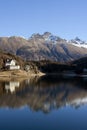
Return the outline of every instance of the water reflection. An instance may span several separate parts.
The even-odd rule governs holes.
[[[58,109],[65,106],[69,105],[73,107],[77,108],[83,105],[87,104],[87,79],[81,78],[69,78],[57,76],[44,76],[42,77],[37,77],[24,80],[12,80],[8,81],[6,80],[0,81],[0,107],[19,108],[27,105],[30,108],[35,111],[42,111],[46,113],[50,112],[53,110]]]
[[[9,91],[12,93],[16,91],[16,87],[19,87],[20,83],[17,81],[10,81],[6,83],[5,84],[5,89],[8,94],[8,90]]]

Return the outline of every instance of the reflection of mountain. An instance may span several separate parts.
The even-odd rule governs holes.
[[[76,108],[87,103],[87,92],[86,88],[87,84],[87,80],[85,79],[80,79],[76,78],[66,79],[62,77],[58,78],[60,77],[54,76],[55,77],[49,76],[44,77],[31,79],[26,80],[20,83],[20,87],[16,87],[14,94],[6,93],[5,84],[7,83],[3,82],[0,82],[0,107],[18,108],[26,105],[30,107],[32,109],[36,111],[39,110],[41,110],[45,112],[48,112],[54,109],[57,109],[64,106],[68,105],[76,107]],[[13,82],[14,86],[18,86],[14,84],[17,82]],[[11,84],[10,84],[12,81],[9,84],[11,88]]]

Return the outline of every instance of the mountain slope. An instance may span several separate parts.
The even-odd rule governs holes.
[[[47,60],[63,62],[71,61],[85,56],[87,55],[87,47],[86,49],[87,44],[83,41],[82,41],[78,38],[77,38],[73,40],[68,41],[57,36],[55,36],[48,32],[45,32],[45,33],[41,35],[39,34],[34,34],[27,40],[23,38],[19,37],[1,37],[0,40],[0,49],[5,50],[3,51],[9,52],[16,55],[20,56],[25,59],[28,60],[36,60],[34,61],[41,60]]]
[[[21,56],[26,59],[30,60],[34,59],[35,60],[47,60],[58,61],[63,62],[70,61],[76,59],[77,59],[86,55],[87,53],[87,49],[85,48],[78,47],[74,45],[69,42],[67,42],[67,40],[59,38],[60,37],[54,36],[50,33],[47,32],[42,35],[38,34],[34,34],[28,41],[29,42],[28,46],[22,46],[22,47],[18,49],[16,54]]]
[[[14,54],[16,54],[17,49],[23,46],[24,44],[26,46],[28,43],[26,39],[20,37],[16,37],[14,36],[12,37],[0,37],[0,49],[2,49],[4,51]]]
[[[77,37],[76,38],[69,41],[71,45],[72,43],[72,45],[82,48],[80,47],[87,48],[87,42],[83,41]]]

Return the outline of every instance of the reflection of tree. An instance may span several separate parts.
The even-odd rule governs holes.
[[[86,99],[87,95],[87,92],[86,87],[87,81],[85,80],[77,79],[79,78],[66,79],[62,77],[60,77],[60,78],[56,76],[57,77],[48,76],[50,77],[43,77],[39,78],[37,77],[26,80],[20,82],[20,86],[16,88],[14,94],[6,93],[5,86],[5,81],[1,82],[0,83],[0,106],[3,107],[8,107],[13,108],[17,107],[18,108],[27,105],[31,108],[36,111],[41,110],[45,112],[48,112],[54,109],[57,109],[68,104],[72,105],[73,106],[77,107],[83,104],[87,103]]]

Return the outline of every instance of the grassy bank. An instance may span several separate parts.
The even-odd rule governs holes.
[[[23,70],[12,70],[8,71],[4,71],[0,72],[0,78],[3,77],[10,77],[8,78],[13,77],[23,77],[36,76],[36,75],[40,76],[44,75],[44,73],[38,72],[38,74],[33,73],[31,72],[27,72]]]

